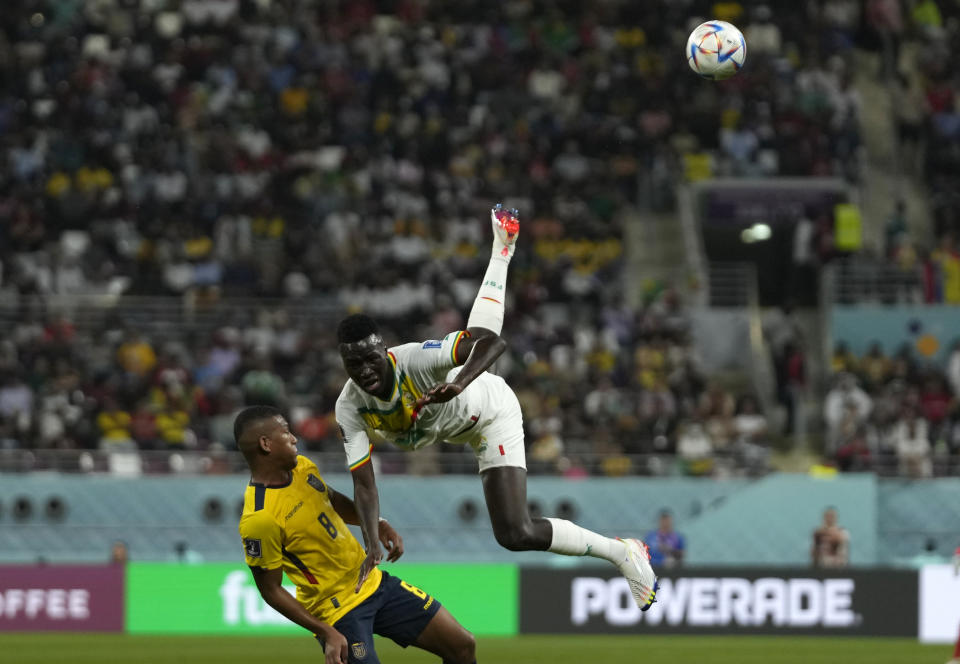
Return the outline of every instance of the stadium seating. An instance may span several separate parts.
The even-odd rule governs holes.
[[[704,412],[707,385],[684,327],[683,302],[667,284],[654,283],[640,304],[625,302],[624,219],[637,206],[669,211],[675,182],[717,176],[833,175],[860,183],[863,152],[857,127],[862,103],[851,83],[852,46],[874,19],[828,1],[818,8],[779,2],[772,10],[729,3],[659,1],[656,12],[619,0],[599,5],[459,2],[359,2],[322,8],[281,1],[124,4],[107,0],[92,6],[35,2],[31,22],[2,22],[0,70],[12,92],[0,100],[0,126],[8,169],[0,188],[0,317],[14,332],[0,342],[0,449],[229,450],[229,418],[243,402],[274,402],[287,408],[315,452],[337,449],[330,413],[342,376],[329,336],[337,315],[360,308],[382,319],[388,341],[434,337],[463,324],[485,256],[484,208],[498,199],[521,208],[525,231],[510,277],[512,295],[505,333],[512,351],[499,368],[525,400],[533,472],[759,474],[767,469],[767,435],[748,441],[707,426],[705,456],[697,420],[715,416]],[[708,14],[738,23],[751,43],[750,74],[712,88],[685,74],[683,59],[667,57],[691,25]],[[951,141],[932,141],[931,165],[948,158]],[[941,212],[949,214],[949,185],[937,180]],[[930,122],[931,132],[949,129],[949,108]],[[435,472],[445,465],[425,458],[417,472]],[[945,86],[924,56],[918,69]],[[677,464],[654,460],[683,448]],[[749,394],[739,389],[728,396],[745,403]],[[945,31],[930,49],[953,38]]]

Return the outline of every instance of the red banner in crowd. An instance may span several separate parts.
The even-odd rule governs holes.
[[[0,631],[124,631],[124,569],[120,566],[0,566]]]

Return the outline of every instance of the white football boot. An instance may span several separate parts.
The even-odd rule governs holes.
[[[626,546],[627,552],[626,558],[618,567],[620,572],[627,580],[634,598],[641,611],[647,611],[656,600],[656,594],[659,587],[656,575],[649,561],[650,556],[646,544],[636,539],[626,539],[616,538]]]
[[[504,257],[510,259],[514,253],[516,240],[519,234],[519,213],[517,209],[504,209],[501,204],[497,204],[491,211],[491,220],[495,238],[494,243],[494,251]]]

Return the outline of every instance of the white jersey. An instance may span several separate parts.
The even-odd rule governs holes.
[[[469,335],[463,331],[449,333],[443,340],[404,344],[388,349],[388,358],[393,367],[394,385],[390,398],[385,401],[367,393],[351,379],[347,381],[336,403],[335,415],[344,438],[348,466],[353,470],[369,460],[371,447],[368,431],[372,430],[404,450],[416,449],[436,442],[471,443],[484,423],[491,419],[505,392],[513,393],[502,378],[488,373],[481,374],[456,397],[447,402],[432,404],[422,409],[414,423],[412,413],[416,401],[437,384],[452,381],[462,368],[456,365],[456,350],[461,340]]]

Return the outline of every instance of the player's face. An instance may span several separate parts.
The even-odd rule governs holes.
[[[661,515],[659,525],[661,531],[667,532],[672,530],[672,516],[665,514]]]
[[[382,398],[389,398],[393,385],[390,363],[382,339],[377,335],[371,335],[365,339],[347,344],[340,344],[339,348],[344,368],[351,379],[362,389],[369,394]]]
[[[271,429],[268,437],[271,442],[271,448],[270,453],[275,456],[278,463],[288,470],[295,468],[297,463],[297,438],[290,430],[288,422],[281,415],[274,418],[275,424]]]

